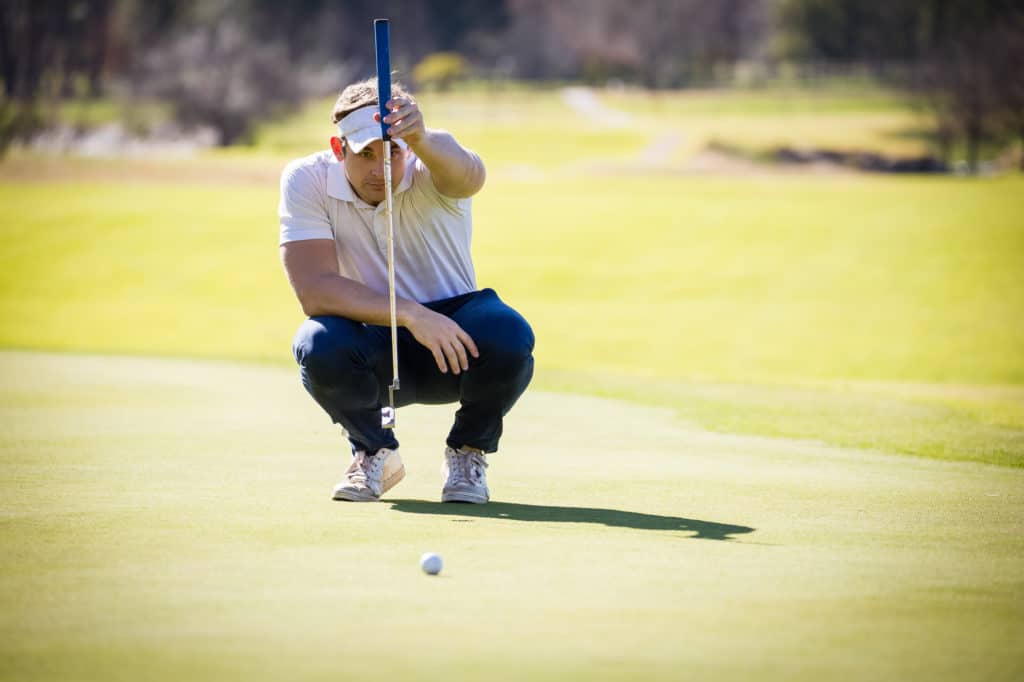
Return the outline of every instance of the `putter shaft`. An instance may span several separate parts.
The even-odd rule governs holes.
[[[393,206],[392,186],[391,143],[388,138],[383,141],[386,213],[387,227],[387,253],[391,342],[393,379],[389,389],[389,411],[390,419],[382,419],[383,428],[394,428],[396,423],[394,405],[394,391],[399,390],[400,385],[398,364],[396,301],[395,284],[394,247]]]
[[[387,104],[391,97],[390,38],[390,25],[388,19],[375,19],[374,24],[374,40],[376,57],[378,90],[378,105],[380,114],[381,136],[383,143],[383,166],[384,172],[387,230],[387,258],[393,379],[389,389],[389,406],[381,410],[382,428],[394,429],[396,422],[394,402],[394,392],[399,389],[396,303],[394,253],[393,199],[391,152],[391,143],[384,118],[388,115]]]

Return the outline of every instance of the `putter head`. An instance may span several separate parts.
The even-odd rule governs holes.
[[[384,406],[381,410],[381,426],[385,429],[394,429],[396,424],[396,412],[394,408],[389,406]]]

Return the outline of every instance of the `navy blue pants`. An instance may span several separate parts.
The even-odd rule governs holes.
[[[493,289],[485,289],[423,305],[452,319],[472,337],[480,354],[478,359],[469,354],[469,369],[458,374],[441,373],[431,352],[416,341],[407,328],[398,329],[398,347],[400,388],[395,394],[396,407],[417,403],[430,404],[461,403],[446,443],[455,449],[466,445],[491,453],[497,450],[504,418],[532,379],[534,336],[530,326],[520,314],[502,302]],[[365,324],[337,316],[314,316],[303,322],[292,344],[304,387],[331,418],[346,429],[353,448],[373,453],[382,448],[398,448],[393,430],[381,428],[381,405],[387,403],[392,374],[390,327]]]

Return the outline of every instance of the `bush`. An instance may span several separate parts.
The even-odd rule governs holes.
[[[12,143],[18,140],[27,140],[35,133],[44,127],[44,118],[37,104],[33,102],[22,102],[10,99],[0,98],[0,158],[4,155]]]
[[[225,20],[213,26],[203,26],[182,34],[148,53],[141,79],[140,91],[145,95],[171,102],[177,120],[186,127],[211,126],[218,132],[220,144],[227,145],[245,140],[255,122],[298,104],[302,97],[301,81],[282,44],[270,42],[258,43],[240,24]]]
[[[469,69],[467,63],[463,57],[457,53],[451,52],[438,52],[429,55],[416,65],[413,70],[413,79],[424,89],[431,89],[439,91],[448,91],[454,83],[468,76]]]

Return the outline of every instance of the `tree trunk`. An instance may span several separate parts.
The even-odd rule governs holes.
[[[945,166],[949,167],[952,165],[953,145],[955,138],[955,134],[952,124],[948,123],[942,112],[936,107],[935,115],[936,119],[935,140],[938,156]]]
[[[53,41],[50,29],[53,8],[46,4],[26,9],[24,25],[19,32],[15,50],[20,64],[16,78],[16,96],[24,101],[33,101],[38,97],[45,67],[44,53],[49,49]]]
[[[2,4],[0,8],[0,75],[4,82],[4,94],[8,99],[13,98],[15,90],[15,56],[12,44],[13,35],[8,13],[13,11],[9,4]]]
[[[979,129],[972,125],[967,127],[966,134],[968,171],[972,175],[977,175],[979,170],[979,155],[981,134]]]
[[[104,88],[103,77],[109,50],[110,38],[110,25],[112,18],[112,3],[108,0],[95,0],[90,17],[90,30],[92,34],[87,64],[88,88],[88,96],[94,98],[102,96]]]
[[[1020,171],[1024,173],[1024,125],[1022,125],[1019,130],[1019,140],[1020,144],[1019,157],[1019,161]]]

